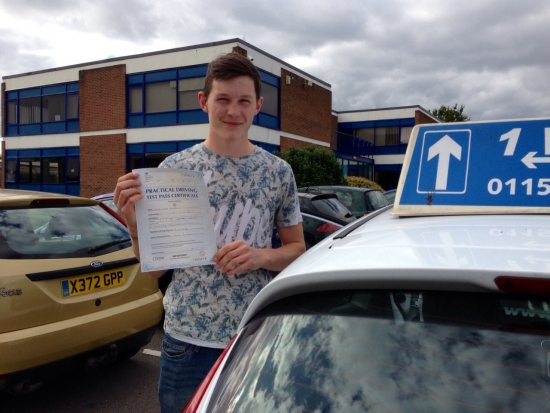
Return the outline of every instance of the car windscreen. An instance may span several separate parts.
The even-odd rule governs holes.
[[[550,405],[550,299],[544,296],[514,296],[505,294],[416,291],[359,290],[305,294],[282,300],[270,306],[248,323],[229,356],[211,397],[208,412],[398,412],[402,413],[435,412],[547,412]]]
[[[389,205],[390,203],[386,197],[384,196],[382,192],[378,191],[369,191],[365,193],[365,195],[368,199],[368,203],[372,208],[372,210],[377,210],[384,207],[385,206]]]
[[[0,259],[31,259],[85,257],[91,257],[122,248],[127,248],[131,243],[129,235],[125,226],[98,205],[91,206],[58,206],[35,208],[0,209]]]

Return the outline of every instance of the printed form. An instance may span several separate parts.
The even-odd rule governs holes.
[[[138,173],[143,199],[136,203],[136,209],[140,257],[142,271],[151,271],[214,264],[212,259],[217,249],[215,240],[213,220],[210,210],[207,188],[200,172],[179,169],[145,168],[132,170]]]

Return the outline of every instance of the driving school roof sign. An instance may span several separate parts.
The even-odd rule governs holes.
[[[550,213],[550,119],[531,119],[525,120],[417,125],[412,131],[398,187],[393,213],[397,215],[418,215],[472,213]]]

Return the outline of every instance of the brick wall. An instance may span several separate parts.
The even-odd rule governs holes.
[[[116,65],[97,69],[83,70],[79,71],[79,84],[80,104],[79,108],[80,116],[80,132],[116,129],[121,129],[126,127],[126,69],[125,65]]]
[[[436,121],[424,113],[419,110],[415,110],[415,125],[422,124],[438,123]]]
[[[318,85],[314,84],[312,86],[304,85],[304,78],[283,69],[281,71],[281,84],[280,88],[281,110],[280,116],[281,132],[286,132],[318,140],[329,143],[331,138],[332,122],[332,92]],[[287,75],[291,75],[293,78],[288,85],[286,80]]]
[[[126,173],[126,133],[119,134],[88,136],[80,136],[80,195],[86,197],[90,197],[105,193],[113,192],[118,178]]]

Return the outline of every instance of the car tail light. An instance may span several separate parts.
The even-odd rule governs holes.
[[[108,206],[105,203],[101,202],[100,205],[103,209],[107,211],[108,213],[114,217],[126,227],[127,227],[127,225],[123,217]]]
[[[532,278],[518,277],[500,276],[495,279],[495,283],[499,289],[505,292],[516,293],[550,295],[550,279],[546,278]]]
[[[325,223],[318,227],[316,231],[322,233],[330,233],[335,232],[340,229],[339,227],[333,224],[327,223]]]
[[[197,410],[208,388],[211,381],[232,345],[237,336],[235,335],[224,350],[215,363],[207,375],[203,380],[199,386],[185,406],[180,413],[195,413]]]

